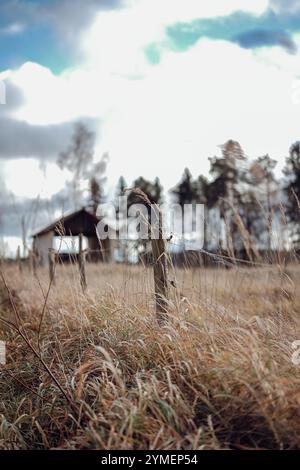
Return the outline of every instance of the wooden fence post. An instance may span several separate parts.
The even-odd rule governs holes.
[[[33,249],[32,248],[29,252],[29,266],[30,270],[35,277],[37,274],[37,254],[35,250]]]
[[[19,272],[22,272],[21,254],[19,253],[21,253],[20,246],[18,246],[17,251],[17,261]]]
[[[156,312],[157,320],[160,325],[164,324],[168,319],[169,295],[168,263],[168,258],[165,240],[163,237],[162,216],[160,209],[156,205],[152,205],[151,209],[154,216],[154,224],[151,225],[151,240],[153,260],[155,295]]]
[[[83,236],[81,233],[79,236],[79,253],[78,260],[80,277],[80,281],[83,292],[84,294],[88,286],[87,285],[86,275],[85,264],[85,252],[83,249]]]
[[[53,248],[49,248],[48,261],[49,259],[49,275],[50,281],[54,286],[55,284],[55,251]]]
[[[33,275],[36,276],[37,274],[37,253],[33,248],[32,253],[32,265]]]
[[[159,325],[165,324],[168,320],[169,296],[168,262],[168,257],[165,240],[163,237],[162,214],[160,209],[157,204],[152,204],[147,195],[139,188],[135,188],[131,191],[147,204],[147,208],[151,210],[151,218],[150,231],[153,261],[155,297],[156,316]]]

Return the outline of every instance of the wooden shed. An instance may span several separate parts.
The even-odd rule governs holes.
[[[65,237],[78,237],[81,233],[87,240],[88,258],[92,261],[99,261],[106,262],[110,261],[112,257],[111,248],[111,240],[107,238],[106,240],[98,240],[96,231],[96,227],[100,219],[96,216],[84,208],[62,217],[41,230],[33,234],[33,251],[36,254],[41,265],[48,265],[49,250],[55,248],[55,237],[57,237],[61,240]],[[63,254],[64,249],[58,250]]]

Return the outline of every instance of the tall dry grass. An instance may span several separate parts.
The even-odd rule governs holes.
[[[259,268],[207,269],[175,270],[171,276],[178,286],[173,290],[170,308],[171,319],[168,325],[161,327],[156,322],[153,301],[152,269],[139,266],[87,265],[88,292],[82,295],[77,266],[57,266],[56,284],[49,289],[48,272],[40,270],[37,279],[24,269],[21,274],[12,266],[1,267],[7,287],[2,282],[0,291],[1,339],[7,341],[7,364],[0,368],[0,449],[43,449],[54,448],[77,449],[261,449],[300,448],[300,367],[292,363],[292,342],[300,338],[300,295],[297,289],[299,266]],[[15,329],[8,322],[13,322]]]

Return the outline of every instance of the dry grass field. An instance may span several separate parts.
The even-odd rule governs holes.
[[[172,301],[170,305],[170,320],[166,326],[158,326],[153,305],[152,269],[139,266],[87,265],[88,292],[81,294],[77,265],[57,266],[56,283],[49,288],[48,271],[39,270],[37,278],[24,267],[21,274],[16,267],[3,265],[0,295],[1,324],[0,337],[7,345],[7,364],[0,367],[0,449],[291,449],[300,448],[300,367],[292,363],[292,342],[300,338],[300,294],[297,288],[300,271],[297,266],[288,266],[284,272],[279,266],[253,268],[177,269],[170,274],[178,287],[172,289]]]

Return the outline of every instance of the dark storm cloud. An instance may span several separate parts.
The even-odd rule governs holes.
[[[0,118],[0,159],[11,159],[31,157],[44,161],[56,160],[59,153],[67,147],[70,141],[74,128],[75,122],[68,122],[60,124],[43,126],[33,125],[8,117]],[[86,124],[88,128],[94,131],[97,127],[98,121],[93,119],[85,119],[83,118],[79,120]]]
[[[70,124],[55,125],[47,126],[41,126],[31,125],[23,121],[16,120],[11,118],[0,118],[0,158],[17,158],[30,157],[44,159],[51,159],[66,145],[71,135],[71,128]]]
[[[9,80],[6,80],[3,82],[5,86],[5,93],[6,103],[5,105],[1,105],[0,110],[0,119],[4,116],[8,115],[15,110],[19,108],[25,103],[25,99],[22,90],[16,85]]]

